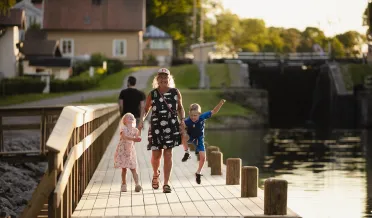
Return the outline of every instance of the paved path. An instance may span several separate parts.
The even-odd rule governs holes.
[[[127,182],[128,192],[120,192],[121,180],[121,170],[113,167],[113,163],[114,154],[119,138],[118,129],[112,139],[94,174],[87,187],[74,212],[72,217],[127,217],[158,216],[168,217],[172,216],[183,217],[187,216],[224,217],[269,217],[263,215],[264,204],[263,197],[263,191],[259,190],[259,197],[249,198],[240,198],[240,185],[225,185],[226,167],[223,167],[223,176],[212,176],[210,173],[210,168],[206,167],[203,172],[202,184],[198,185],[195,181],[194,174],[198,163],[194,155],[186,163],[180,161],[183,156],[183,149],[180,147],[173,149],[173,168],[170,186],[174,190],[169,194],[162,193],[162,184],[160,184],[159,190],[154,190],[151,186],[152,170],[150,162],[150,152],[146,150],[146,143],[145,134],[148,127],[146,125],[142,135],[143,141],[135,145],[138,162],[138,171],[139,177],[143,190],[140,192],[134,192],[134,185],[130,171],[127,174]],[[279,217],[300,217],[288,208],[288,215]],[[162,173],[159,181],[162,183],[163,175]]]
[[[61,105],[65,105],[70,103],[77,102],[88,99],[95,98],[111,96],[115,94],[119,95],[121,89],[116,89],[112,90],[90,91],[85,92],[81,92],[74,94],[61,97],[47,99],[31,102],[13,105],[4,107],[4,108],[9,107],[27,107],[40,106]],[[137,78],[137,89],[146,89],[148,79],[153,75],[157,68],[149,68],[147,69],[140,70],[130,74]],[[126,87],[126,78],[124,78],[123,83],[123,87]]]

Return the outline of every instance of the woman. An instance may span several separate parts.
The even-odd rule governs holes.
[[[141,116],[138,128],[140,129],[143,127],[143,123],[150,109],[152,108],[152,113],[150,121],[150,126],[148,136],[149,143],[147,149],[152,151],[151,163],[154,172],[152,182],[152,186],[155,190],[159,188],[159,177],[160,173],[159,169],[161,156],[163,155],[164,161],[164,178],[163,193],[171,193],[171,188],[168,184],[172,168],[172,148],[181,144],[180,123],[184,127],[185,112],[182,103],[182,96],[178,89],[175,88],[174,80],[169,70],[165,68],[160,68],[153,81],[153,89],[147,97],[144,114]]]

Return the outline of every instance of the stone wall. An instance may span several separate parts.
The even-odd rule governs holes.
[[[235,118],[229,118],[233,124],[243,122],[242,120],[246,120],[248,127],[263,126],[268,125],[269,109],[268,111],[268,95],[267,91],[258,89],[241,88],[243,89],[225,89],[223,96],[227,101],[230,101],[251,109],[256,112],[246,118]]]

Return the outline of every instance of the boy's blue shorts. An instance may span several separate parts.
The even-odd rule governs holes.
[[[188,143],[193,144],[196,146],[196,150],[195,148],[196,153],[200,152],[201,151],[205,151],[204,141],[204,137],[202,136],[195,138],[190,137],[188,141]]]

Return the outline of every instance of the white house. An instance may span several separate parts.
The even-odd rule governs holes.
[[[19,51],[18,47],[19,39],[19,30],[24,30],[25,20],[25,15],[23,10],[19,9],[11,9],[8,13],[4,14],[0,14],[0,77],[10,78],[17,76],[17,67],[19,56]]]
[[[145,47],[143,51],[145,57],[151,56],[155,57],[158,62],[160,66],[169,65],[171,62],[173,54],[173,42],[172,38],[169,34],[158,28],[152,25],[151,25],[146,28],[146,31],[144,35],[144,39]]]
[[[21,9],[25,11],[26,20],[25,29],[27,30],[29,26],[33,23],[37,23],[41,25],[39,26],[42,27],[43,25],[43,13],[42,9],[39,8],[34,5],[31,1],[32,0],[22,0],[22,1],[13,6],[13,8]]]

